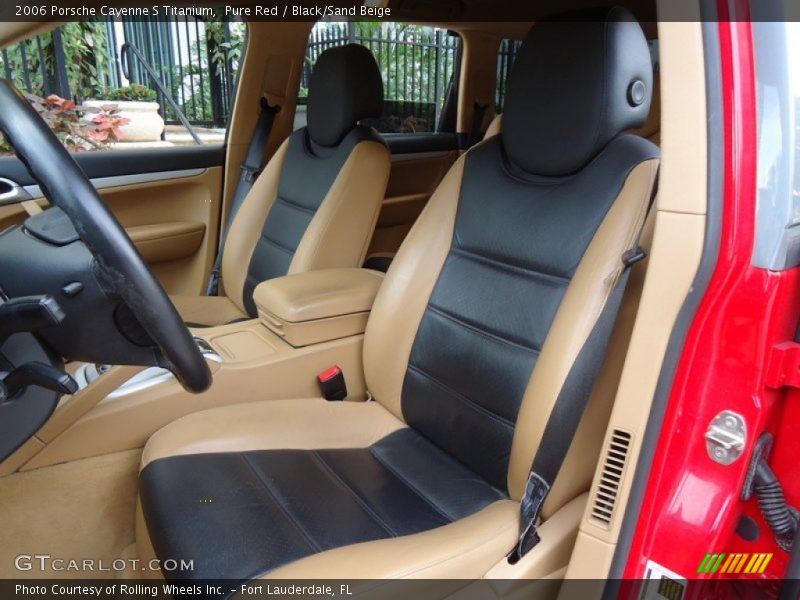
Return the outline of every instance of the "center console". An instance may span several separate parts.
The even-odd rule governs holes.
[[[279,278],[262,283],[255,289],[254,298],[260,320],[269,330],[283,338],[294,347],[301,347],[364,333],[371,308],[383,278],[383,273],[364,269],[328,269]]]

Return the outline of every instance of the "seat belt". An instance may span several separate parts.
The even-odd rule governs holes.
[[[555,402],[545,427],[539,447],[533,461],[520,507],[521,517],[519,542],[506,557],[513,565],[540,542],[536,524],[543,504],[558,474],[575,435],[597,378],[604,362],[632,267],[647,256],[640,246],[641,237],[655,198],[657,186],[656,176],[645,217],[630,249],[624,252],[621,258],[623,269],[591,331],[569,371]]]
[[[224,232],[221,236],[217,254],[207,286],[206,295],[215,297],[218,293],[223,251],[228,232],[235,217],[261,171],[265,152],[276,115],[281,109],[280,105],[271,106],[265,97],[262,97],[260,102],[261,110],[252,136],[249,145],[245,159],[241,166],[241,175],[232,202]]]
[[[468,140],[467,148],[470,148],[481,140],[483,134],[482,127],[486,111],[489,107],[489,103],[481,103],[476,100],[473,106],[473,112],[471,125]]]

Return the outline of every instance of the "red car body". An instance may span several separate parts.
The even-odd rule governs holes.
[[[800,384],[800,346],[795,341],[800,305],[800,267],[776,272],[752,266],[757,210],[757,95],[752,24],[747,18],[747,2],[721,2],[718,24],[724,127],[723,209],[717,260],[705,293],[687,333],[669,397],[624,573],[626,579],[643,579],[649,560],[691,579],[742,578],[743,574],[699,573],[699,563],[707,553],[770,553],[774,554],[763,574],[745,575],[754,579],[776,580],[785,576],[789,555],[778,546],[762,516],[755,497],[743,502],[740,496],[758,434],[766,430],[775,437],[770,464],[783,485],[789,506],[800,504],[800,479],[796,476],[800,442],[796,429],[800,418],[797,389]],[[742,458],[727,467],[709,459],[705,438],[707,426],[723,409],[742,414],[750,430]],[[762,534],[749,542],[736,533],[742,515],[756,521]],[[759,586],[759,594],[778,586]]]

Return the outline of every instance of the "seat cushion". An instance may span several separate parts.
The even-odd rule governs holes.
[[[185,322],[190,326],[213,326],[222,325],[240,319],[249,318],[227,296],[195,296],[171,295],[170,299]]]
[[[304,424],[286,418],[294,411],[283,401],[204,411],[167,428],[156,436],[178,443],[169,450],[156,441],[146,450],[140,480],[140,500],[151,542],[158,558],[193,560],[193,570],[166,574],[173,578],[250,580],[303,557],[363,542],[408,536],[448,525],[504,499],[504,495],[414,431],[396,422],[398,428],[363,447],[343,448],[323,432],[319,448],[275,448],[270,436],[286,439],[285,425],[295,430]],[[312,433],[318,427],[311,413],[335,428],[336,421],[348,414],[362,424],[372,422],[372,432],[390,431],[395,425],[394,418],[377,404],[325,403],[321,401],[297,401],[297,417],[304,418]],[[224,433],[229,411],[240,415],[250,408],[252,428],[261,430],[263,449],[244,431]],[[213,424],[219,426],[219,444],[204,435],[202,449],[226,448],[226,452],[198,452],[186,427],[200,431]],[[185,434],[170,435],[169,429],[183,429]],[[233,439],[239,440],[240,450],[232,450]],[[258,420],[272,413],[276,420]],[[177,455],[163,456],[164,452],[175,451]]]

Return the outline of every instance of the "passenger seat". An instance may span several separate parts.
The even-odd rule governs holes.
[[[317,60],[309,83],[307,126],[292,133],[271,158],[233,220],[224,247],[221,273],[225,296],[170,296],[185,322],[192,326],[214,326],[258,315],[252,296],[256,286],[263,281],[289,274],[334,267],[359,267],[363,262],[385,192],[390,170],[390,152],[383,138],[374,129],[357,124],[361,119],[380,116],[383,103],[383,84],[376,62],[370,51],[363,46],[353,44],[326,50]]]

